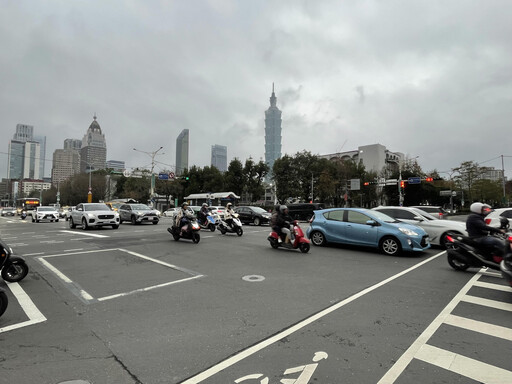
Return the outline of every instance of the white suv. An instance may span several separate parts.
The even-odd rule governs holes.
[[[120,222],[120,218],[118,212],[110,210],[110,209],[105,203],[82,203],[77,205],[75,210],[71,211],[71,215],[69,219],[69,228],[74,229],[77,225],[81,225],[84,230],[94,227],[110,226],[114,229],[118,229]]]
[[[38,222],[42,220],[47,220],[53,222],[53,221],[58,222],[59,220],[59,214],[56,209],[56,208],[49,206],[40,206],[31,211],[32,218],[32,222]]]

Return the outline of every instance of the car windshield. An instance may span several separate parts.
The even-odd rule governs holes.
[[[413,212],[418,215],[428,220],[440,220],[438,219],[437,219],[430,214],[420,209],[414,208],[412,208]]]
[[[147,205],[143,204],[134,204],[131,206],[133,210],[150,210],[150,209]]]
[[[40,207],[39,206],[38,211],[55,211],[55,209],[51,207]]]
[[[394,223],[399,222],[399,221],[389,216],[388,215],[378,211],[372,211],[372,213],[378,220],[383,221],[389,223]]]
[[[110,211],[109,207],[105,204],[91,204],[89,205],[84,205],[84,210],[87,211]]]

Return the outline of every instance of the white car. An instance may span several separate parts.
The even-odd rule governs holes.
[[[217,215],[219,219],[224,219],[225,213],[225,207],[223,206],[210,206],[208,207],[212,214],[213,215]]]
[[[43,220],[47,220],[53,222],[53,221],[58,222],[59,220],[59,214],[55,207],[48,206],[39,206],[34,209],[31,213],[32,217],[32,222],[39,222]]]
[[[452,220],[438,219],[426,212],[416,208],[409,207],[387,206],[380,206],[372,209],[381,212],[399,221],[415,225],[425,230],[429,236],[431,244],[445,247],[446,235],[450,232],[468,236],[465,223]]]
[[[84,230],[94,227],[110,226],[114,229],[119,228],[120,222],[120,218],[118,212],[112,210],[104,203],[82,203],[77,205],[75,210],[72,211],[69,219],[69,228],[74,229],[77,225],[81,225]]]
[[[179,212],[179,208],[170,208],[165,211],[164,211],[162,215],[165,217],[173,217]]]
[[[499,228],[501,224],[500,222],[500,218],[502,217],[507,218],[512,227],[512,208],[498,208],[500,209],[496,209],[491,212],[485,217],[485,221],[487,225],[494,227],[498,227]]]

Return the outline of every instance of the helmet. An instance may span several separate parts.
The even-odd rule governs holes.
[[[484,204],[480,202],[476,202],[470,205],[470,211],[477,214],[482,214],[486,215],[492,211],[492,207],[487,204]]]
[[[187,202],[183,202],[181,206],[182,208],[186,208],[188,205],[188,203]]]
[[[226,208],[231,208],[232,204],[231,203],[227,203]]]
[[[282,213],[286,210],[288,210],[288,207],[285,205],[281,205],[280,208],[279,207],[281,213]]]
[[[202,207],[206,207],[209,205],[207,203],[203,203],[202,206]]]

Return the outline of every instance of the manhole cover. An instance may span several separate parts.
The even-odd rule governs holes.
[[[247,275],[242,277],[242,280],[250,282],[260,282],[264,280],[265,280],[265,278],[264,276],[256,275]]]

